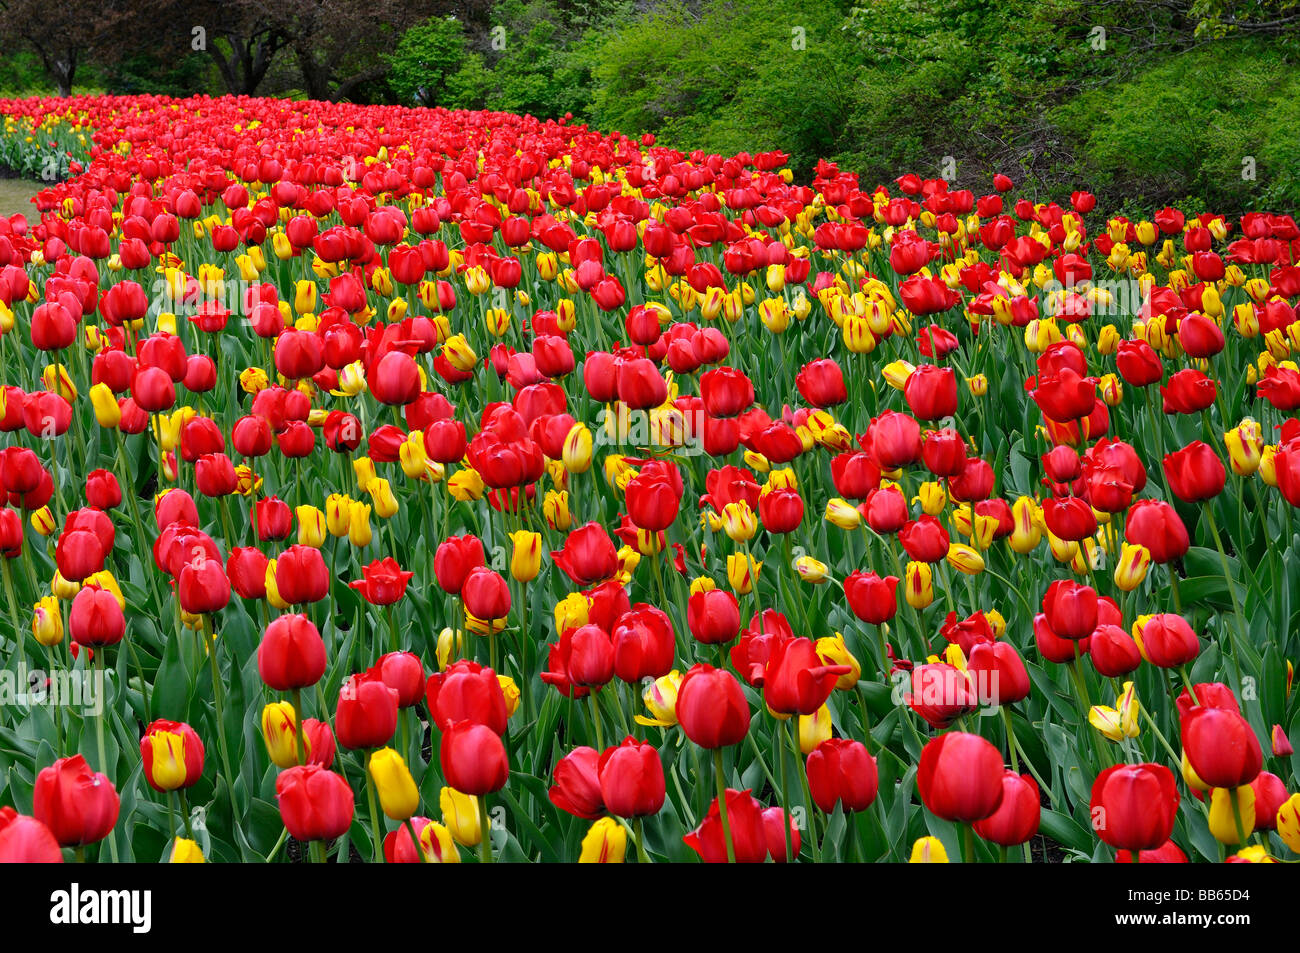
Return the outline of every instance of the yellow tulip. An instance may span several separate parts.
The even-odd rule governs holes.
[[[401,821],[410,818],[418,808],[420,799],[419,792],[403,757],[392,748],[384,747],[373,752],[369,757],[368,770],[377,792],[383,812],[391,819]]]
[[[627,844],[627,832],[617,820],[611,817],[602,817],[594,822],[582,841],[579,863],[624,863]]]

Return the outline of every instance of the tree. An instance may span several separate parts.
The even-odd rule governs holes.
[[[215,64],[227,91],[232,94],[253,95],[262,82],[276,57],[289,43],[290,37],[275,18],[266,11],[260,0],[199,0],[184,5],[195,26],[204,28],[204,49]]]
[[[431,18],[409,29],[404,33],[393,54],[386,58],[390,68],[389,82],[402,104],[417,102],[422,105],[431,106],[448,102],[444,92],[449,78],[460,68],[465,57],[465,38],[463,24],[454,18]]]
[[[410,26],[428,17],[434,0],[250,0],[288,39],[288,46],[299,68],[307,95],[313,99],[340,101],[349,99],[367,84],[385,76],[389,67],[383,54],[396,45],[401,34]]]
[[[0,0],[0,43],[26,46],[35,52],[60,96],[70,96],[78,69],[92,56],[102,61],[111,59],[127,44],[147,34],[148,24],[157,17],[164,4],[158,0],[135,2],[128,0],[61,0],[57,4],[45,0]]]

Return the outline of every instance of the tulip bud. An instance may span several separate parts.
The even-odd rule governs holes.
[[[947,561],[953,568],[967,575],[977,575],[983,572],[985,568],[985,562],[981,554],[971,546],[960,543],[951,543],[947,555]]]
[[[477,846],[480,842],[482,834],[480,824],[477,798],[444,786],[440,792],[440,807],[444,824],[456,842],[467,847]]]
[[[169,857],[168,863],[206,863],[205,858],[199,845],[194,840],[183,838],[177,838],[174,842],[172,852]]]
[[[30,518],[31,525],[36,532],[43,537],[49,537],[56,530],[57,525],[52,512],[48,506],[44,506],[32,512]]]
[[[907,564],[905,572],[905,587],[904,596],[907,603],[915,609],[923,609],[929,606],[934,600],[933,572],[929,564],[921,562],[912,561]]]
[[[805,582],[815,585],[823,583],[828,578],[829,568],[826,564],[810,556],[805,555],[795,559],[793,567],[801,579]]]
[[[758,577],[762,567],[762,563],[755,560],[752,555],[744,553],[728,554],[727,561],[727,574],[729,583],[735,592],[740,595],[748,594],[752,589]]]
[[[725,505],[722,514],[723,527],[724,531],[733,542],[746,542],[753,538],[757,531],[757,519],[753,510],[746,500],[738,500]]]
[[[1256,798],[1254,788],[1250,785],[1244,785],[1235,789],[1213,787],[1211,794],[1208,824],[1211,833],[1217,840],[1226,845],[1242,844],[1254,831],[1256,819]]]
[[[642,693],[642,697],[647,709],[650,713],[650,717],[639,715],[635,716],[636,722],[647,726],[670,727],[678,723],[676,708],[678,694],[684,675],[676,669],[660,677],[645,687]]]
[[[626,854],[627,838],[627,830],[613,817],[602,817],[595,821],[582,841],[579,863],[623,863]]]
[[[1233,472],[1242,476],[1251,476],[1260,468],[1262,451],[1264,446],[1260,425],[1248,417],[1232,430],[1225,432],[1223,436]]]
[[[591,465],[593,457],[593,438],[589,429],[583,423],[575,423],[564,439],[562,451],[562,461],[565,468],[568,472],[578,474],[587,472]]]
[[[368,770],[377,791],[383,812],[391,819],[401,821],[409,819],[418,808],[420,797],[413,778],[402,756],[392,748],[384,747],[373,752],[369,757]]]
[[[278,768],[286,769],[299,764],[299,747],[296,712],[289,702],[276,702],[265,705],[262,712],[262,725],[263,739],[270,759]],[[310,741],[304,732],[302,744],[302,763],[305,763],[310,755]]]
[[[949,863],[948,857],[942,843],[937,837],[927,836],[918,839],[914,844],[909,859],[908,863]]]
[[[371,507],[358,501],[352,501],[349,507],[349,527],[348,534],[351,545],[357,548],[363,548],[369,545],[373,537],[373,533],[369,519]]]
[[[540,534],[533,531],[521,530],[509,533],[513,546],[511,561],[511,575],[517,581],[526,583],[534,579],[540,570],[542,538]]]
[[[62,642],[64,635],[63,621],[58,599],[52,595],[40,599],[34,606],[32,625],[32,632],[37,642],[44,646],[53,646]]]
[[[413,431],[399,447],[399,461],[404,474],[410,479],[419,480],[428,478],[429,470],[429,465],[423,433],[419,431]]]
[[[90,389],[89,394],[97,423],[105,429],[116,429],[121,419],[121,410],[115,395],[106,383],[101,382],[93,385]]]
[[[308,505],[301,505],[295,508],[295,514],[298,526],[298,544],[319,549],[323,545],[327,532],[327,520],[325,514],[316,507]]]
[[[1121,553],[1114,572],[1114,584],[1124,592],[1132,592],[1139,586],[1146,576],[1151,562],[1151,552],[1146,546],[1126,542],[1122,544]]]
[[[847,531],[856,529],[861,525],[862,515],[859,510],[847,501],[839,498],[833,498],[826,504],[825,517],[826,521],[839,528]]]
[[[367,485],[367,491],[372,499],[374,513],[381,518],[386,519],[390,518],[398,513],[399,505],[391,488],[391,484],[387,479],[375,478]]]
[[[1276,723],[1271,730],[1271,748],[1273,756],[1281,758],[1289,757],[1294,753],[1294,749],[1281,725]]]

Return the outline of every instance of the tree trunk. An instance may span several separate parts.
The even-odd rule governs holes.
[[[304,89],[311,100],[330,101],[330,94],[328,74],[316,60],[311,51],[295,45],[294,51],[304,83]]]

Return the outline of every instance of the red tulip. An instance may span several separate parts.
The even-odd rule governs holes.
[[[370,605],[386,606],[394,604],[404,596],[408,584],[414,573],[401,569],[396,560],[390,557],[372,562],[363,567],[363,579],[349,583],[350,588],[356,589]]]
[[[0,811],[0,864],[19,863],[62,863],[63,859],[59,844],[50,831],[44,824],[32,817],[20,815],[11,807],[2,807]]]
[[[1048,498],[1043,504],[1043,512],[1044,520],[1050,532],[1059,539],[1076,543],[1095,534],[1097,527],[1097,519],[1089,502],[1079,497]]]
[[[863,811],[874,802],[878,791],[878,775],[876,762],[862,743],[846,738],[832,738],[822,742],[807,756],[806,769],[812,799],[824,813],[831,813],[838,802],[845,812]]]
[[[149,725],[141,739],[140,746],[144,774],[151,787],[160,792],[166,792],[190,787],[198,781],[202,773],[205,753],[203,743],[192,727],[187,724],[164,720],[156,720]],[[154,741],[157,736],[168,736],[167,741],[160,745],[155,745]],[[174,746],[179,739],[180,751],[176,750]],[[163,754],[163,761],[157,761],[159,754]]]
[[[325,598],[329,591],[330,573],[319,550],[305,545],[292,545],[277,558],[275,581],[281,598],[291,605],[317,602]]]
[[[873,456],[881,469],[890,470],[914,463],[922,454],[919,423],[909,415],[887,410],[872,420],[867,435],[869,439],[863,445]]]
[[[727,789],[725,793],[728,825],[724,834],[718,798],[714,799],[707,813],[697,828],[683,838],[684,843],[698,854],[705,863],[727,863],[729,843],[736,863],[763,863],[771,853],[761,804],[753,797],[749,790],[739,791]],[[782,860],[785,855],[784,834],[782,830],[780,853]]]
[[[1098,599],[1096,591],[1090,587],[1068,580],[1058,580],[1050,585],[1043,599],[1043,611],[1052,630],[1059,638],[1082,639],[1091,635],[1098,623]]]
[[[352,790],[342,776],[316,764],[309,764],[290,768],[280,773],[276,781],[276,796],[283,822],[290,835],[300,841],[329,841],[342,836],[351,826],[354,814],[354,798]]]
[[[774,534],[785,534],[793,532],[801,525],[804,513],[804,503],[798,492],[792,489],[774,489],[759,499],[759,515],[764,528]]]
[[[839,677],[852,671],[848,665],[827,665],[817,653],[814,641],[806,638],[779,641],[773,645],[765,667],[763,687],[765,702],[776,713],[812,715],[817,711],[831,694]]]
[[[699,384],[701,397],[708,415],[718,418],[734,417],[753,404],[755,395],[753,384],[745,373],[737,369],[729,367],[719,367],[701,374]]]
[[[930,663],[917,666],[910,673],[910,691],[904,695],[903,701],[935,729],[947,728],[960,717],[978,707],[979,699],[967,675],[948,663]]]
[[[893,618],[897,610],[896,594],[899,578],[894,576],[881,577],[874,573],[855,571],[845,578],[843,585],[846,598],[853,613],[864,622],[874,625],[881,625]]]
[[[845,384],[840,366],[831,358],[822,358],[806,364],[796,376],[796,387],[807,402],[815,407],[824,408],[844,403],[848,398]]]
[[[917,775],[917,787],[924,804],[935,815],[949,821],[973,822],[992,816],[998,809],[1002,801],[1004,767],[1001,754],[990,742],[976,735],[960,732],[948,732],[928,742],[922,750]]]
[[[665,778],[659,752],[651,743],[628,737],[619,746],[607,748],[601,755],[598,762],[601,795],[607,810],[616,817],[630,818],[653,815],[662,808],[665,798]]]
[[[80,754],[59,759],[38,773],[33,792],[33,817],[48,829],[61,847],[80,847],[97,842],[109,835],[117,821],[120,807],[119,797],[112,783],[105,774],[93,772]]]
[[[1137,501],[1129,508],[1124,525],[1125,535],[1129,542],[1145,546],[1150,551],[1153,562],[1164,564],[1182,558],[1191,546],[1187,528],[1172,506],[1162,501],[1143,499]]]
[[[190,561],[186,563],[180,573],[177,585],[178,598],[183,610],[196,615],[218,612],[228,604],[231,593],[231,585],[219,560],[207,558],[200,552]]]
[[[1096,385],[1093,379],[1085,377],[1070,367],[1061,367],[1055,375],[1038,377],[1038,385],[1031,395],[1046,419],[1059,423],[1067,423],[1088,417],[1092,412],[1096,396]]]
[[[1217,385],[1213,379],[1192,368],[1186,368],[1171,375],[1167,385],[1161,385],[1164,414],[1194,414],[1206,409],[1213,404],[1217,394]]]
[[[729,672],[704,664],[697,664],[688,671],[678,690],[676,709],[678,720],[688,738],[702,748],[715,749],[740,743],[747,734],[751,718],[749,706],[739,682]]]
[[[622,362],[616,369],[616,392],[618,399],[634,410],[641,410],[661,405],[667,397],[667,384],[654,364],[649,360],[642,357]],[[584,369],[584,381],[587,373]],[[592,386],[588,383],[589,392]]]
[[[115,508],[122,503],[123,497],[121,488],[115,475],[110,470],[96,469],[89,474],[86,481],[85,495],[89,505],[98,509],[107,511]]]
[[[511,600],[509,586],[501,575],[483,566],[479,566],[471,570],[465,579],[461,592],[466,611],[480,619],[488,620],[505,618],[509,615]]]
[[[1275,830],[1277,826],[1277,815],[1280,808],[1289,798],[1289,793],[1285,784],[1278,776],[1266,771],[1261,771],[1250,784],[1255,794],[1256,830]]]
[[[636,685],[646,678],[657,678],[667,674],[672,669],[675,652],[675,635],[670,618],[661,609],[640,602],[621,617],[611,633],[614,673],[620,680]]]
[[[453,789],[470,796],[479,797],[500,790],[508,781],[509,769],[505,748],[499,735],[486,726],[461,720],[444,727],[440,747],[440,761],[444,778]]]
[[[411,652],[397,651],[382,655],[373,668],[379,673],[381,680],[398,694],[398,708],[408,708],[414,706],[426,694],[426,684],[423,665],[418,656]]]
[[[1148,850],[1139,850],[1138,855],[1138,862],[1143,864],[1160,863],[1189,863],[1186,855],[1171,839],[1159,847]],[[1133,853],[1126,849],[1121,849],[1116,851],[1116,864],[1133,863]]]
[[[434,674],[427,680],[425,692],[431,719],[442,731],[451,724],[462,721],[486,726],[500,735],[506,732],[508,717],[507,708],[501,685],[494,671],[470,660],[462,659],[452,664],[443,672]]]
[[[1210,499],[1222,492],[1226,479],[1226,470],[1217,453],[1207,444],[1198,440],[1175,452],[1165,456],[1163,466],[1170,490],[1181,500],[1194,503]]]
[[[607,532],[599,523],[590,522],[568,533],[562,550],[550,552],[553,562],[577,585],[589,585],[612,577],[618,571],[618,559],[615,547]]]
[[[831,465],[833,482],[837,492],[843,497],[850,500],[864,500],[870,492],[878,487],[881,479],[880,469],[866,452],[849,452],[839,454],[832,458]]]
[[[1014,646],[1004,642],[983,642],[973,646],[969,654],[968,675],[974,683],[975,693],[981,705],[997,706],[1015,703],[1029,696],[1031,688],[1030,679],[1022,658]]]
[[[1090,639],[1090,655],[1094,666],[1102,676],[1110,678],[1120,678],[1136,670],[1142,662],[1141,655],[1136,643],[1126,631],[1118,625],[1102,624],[1095,629]]]
[[[226,564],[226,574],[232,589],[244,599],[259,600],[266,597],[265,578],[269,560],[261,551],[254,547],[235,547],[231,551]]]
[[[1150,617],[1136,640],[1144,657],[1154,665],[1164,668],[1177,668],[1193,660],[1199,653],[1199,642],[1195,633],[1185,619],[1175,614],[1158,614]]]
[[[946,558],[950,545],[950,537],[944,526],[934,517],[924,514],[917,519],[906,523],[900,533],[899,540],[911,559],[919,562],[936,563]]]
[[[1038,832],[1041,815],[1040,793],[1036,782],[1028,775],[1020,775],[1007,769],[1002,778],[1002,800],[996,812],[973,823],[974,832],[985,840],[1006,847],[1025,843]]]
[[[903,394],[913,415],[924,420],[937,420],[956,414],[958,399],[955,372],[950,368],[943,368],[933,365],[921,365],[908,377]]]
[[[1100,773],[1093,784],[1090,803],[1093,826],[1099,838],[1113,847],[1130,851],[1150,850],[1162,847],[1169,839],[1172,832],[1180,799],[1172,772],[1163,765],[1146,763],[1137,765],[1123,764],[1110,767]]]
[[[625,500],[629,519],[640,529],[655,532],[666,530],[676,520],[681,504],[682,488],[679,476],[675,484],[657,471],[647,472],[644,468],[641,473],[628,482],[625,493]]]
[[[106,553],[101,541],[94,533],[84,530],[76,530],[61,534],[56,544],[55,561],[59,572],[64,578],[78,583],[103,568]]]
[[[349,676],[340,689],[335,718],[335,732],[338,742],[348,749],[366,749],[384,747],[392,738],[396,728],[398,709],[398,694],[383,681],[379,673],[371,671]]]
[[[268,625],[258,648],[257,658],[259,675],[268,686],[277,691],[292,691],[316,684],[323,675],[326,667],[326,655],[323,641],[314,624],[305,615],[287,614],[277,618]]]
[[[595,820],[603,814],[605,809],[601,794],[598,766],[600,755],[595,749],[583,745],[573,749],[556,763],[553,774],[554,782],[548,793],[549,800],[558,808],[574,816],[589,820]]]
[[[1199,707],[1194,709],[1182,720],[1181,729],[1184,750],[1189,764],[1199,777],[1211,787],[1234,788],[1249,784],[1261,773],[1263,756],[1259,741],[1249,723],[1238,713],[1222,708]]]
[[[114,645],[121,641],[125,634],[125,616],[114,594],[98,587],[88,586],[81,589],[74,598],[69,613],[69,633],[73,641],[80,645],[91,647]]]
[[[735,595],[725,589],[699,590],[689,597],[687,609],[687,623],[693,637],[705,645],[724,644],[736,638],[740,623],[738,601]]]

